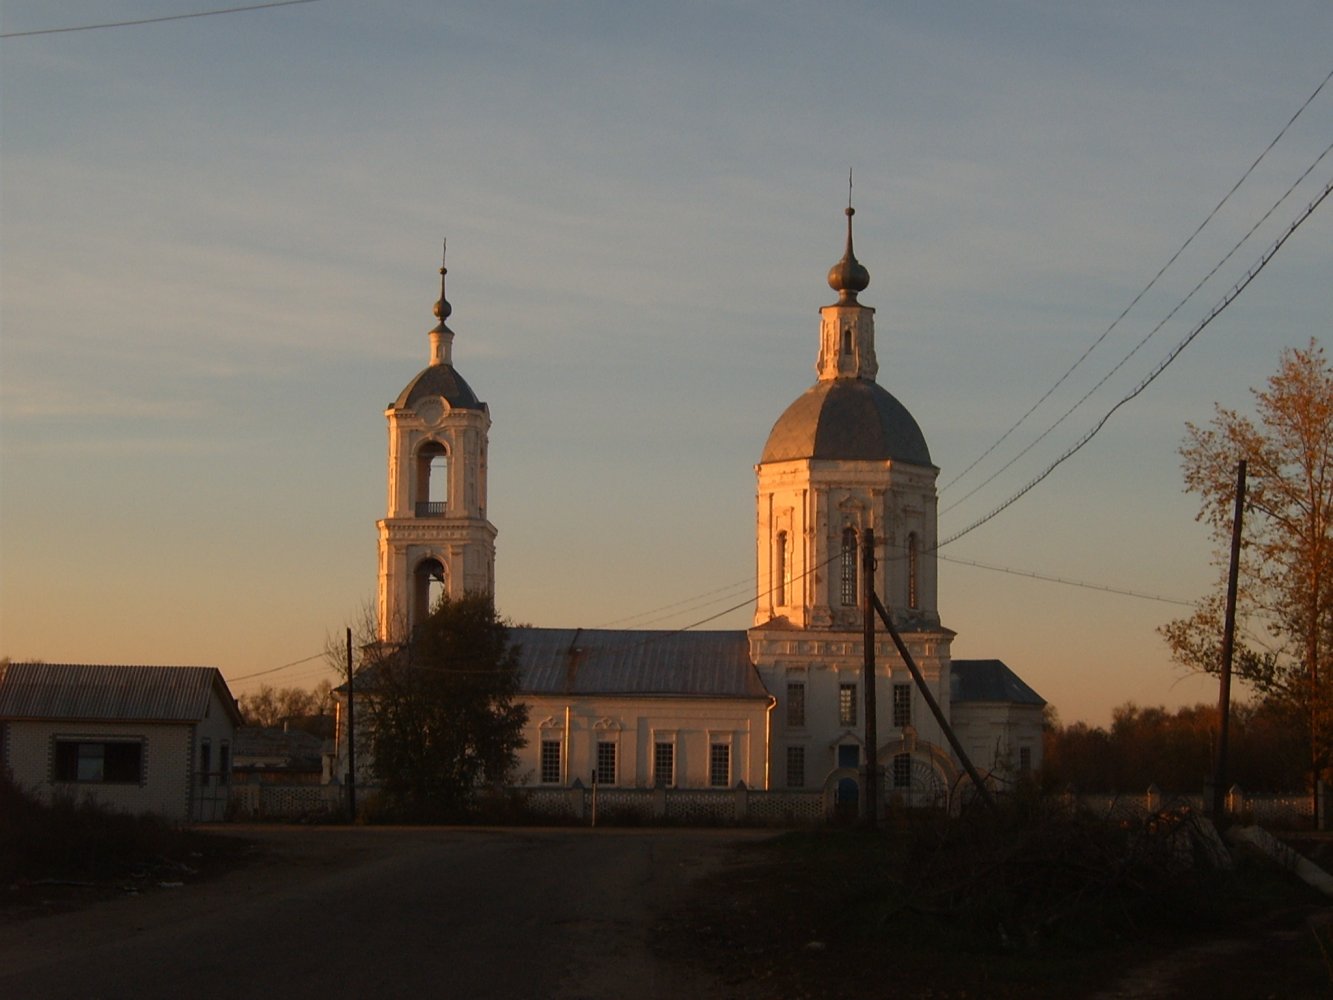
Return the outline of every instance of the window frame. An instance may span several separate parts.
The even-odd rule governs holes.
[[[797,744],[786,746],[786,788],[806,788],[806,746]]]
[[[838,704],[839,724],[846,727],[854,727],[858,725],[858,707],[857,703],[858,685],[854,682],[839,682],[839,700]]]
[[[676,783],[676,742],[674,738],[660,735],[654,737],[653,748],[653,786],[666,788],[675,787]],[[665,758],[665,781],[663,766]]]
[[[727,788],[731,786],[732,767],[731,752],[732,747],[729,741],[714,740],[710,742],[709,755],[709,786],[715,788]]]
[[[894,756],[891,764],[892,788],[897,789],[911,789],[912,758],[910,753],[899,753]]]
[[[840,589],[841,603],[843,607],[857,607],[860,602],[858,579],[859,546],[857,532],[853,527],[846,527],[842,533],[841,550]]]
[[[905,728],[912,725],[912,684],[896,683],[893,686],[893,706],[892,725],[896,728]]]
[[[617,740],[597,739],[594,750],[595,755],[594,780],[598,785],[613,785],[617,784],[618,765]],[[608,762],[610,775],[607,776]]]
[[[788,728],[804,728],[806,724],[806,685],[804,681],[795,681],[789,680],[787,684],[786,699],[786,724]]]
[[[146,778],[146,740],[140,737],[86,736],[57,734],[52,737],[51,762],[52,783],[93,785],[95,784],[144,786]],[[100,754],[82,753],[83,748],[101,747]],[[98,768],[94,775],[91,771],[93,761],[98,761]],[[117,748],[109,754],[109,748]],[[133,777],[128,776],[133,769]]]
[[[552,785],[558,785],[562,783],[563,773],[563,739],[559,738],[551,739],[544,736],[539,740],[539,780],[541,784]],[[548,770],[549,765],[553,765],[553,772]],[[553,761],[550,752],[554,749]],[[548,776],[553,773],[554,777]]]

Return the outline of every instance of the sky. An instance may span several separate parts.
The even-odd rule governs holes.
[[[334,674],[318,654],[374,601],[377,519],[385,514],[386,406],[426,363],[442,241],[447,238],[455,365],[491,409],[488,515],[497,528],[497,607],[513,621],[541,626],[747,628],[753,613],[755,463],[774,420],[814,379],[819,307],[834,301],[824,276],[843,251],[848,169],[853,169],[857,255],[872,277],[860,301],[875,307],[880,382],[915,414],[940,472],[940,538],[966,530],[1041,474],[1196,329],[1333,177],[1333,83],[1321,91],[1156,283],[1116,322],[1333,71],[1333,8],[1324,2],[743,2],[319,2],[134,26],[32,35],[23,32],[211,11],[208,0],[6,1],[1,18],[0,127],[0,655],[49,661],[218,665],[239,695],[263,683],[303,687]],[[1003,658],[1069,722],[1107,723],[1115,706],[1215,702],[1216,684],[1175,667],[1157,631],[1215,583],[1214,546],[1182,486],[1178,450],[1188,421],[1207,423],[1217,403],[1246,411],[1284,349],[1331,337],[1333,197],[1300,226],[1257,278],[1085,447],[1004,511],[941,548],[939,607],[957,658]],[[1012,434],[986,453],[1092,347],[1091,353]]]

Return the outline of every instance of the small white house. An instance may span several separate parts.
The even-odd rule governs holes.
[[[103,805],[132,813],[154,813],[176,821],[211,821],[225,818],[232,768],[232,750],[241,716],[224,678],[216,668],[195,666],[118,666],[71,664],[15,663],[0,668],[0,765],[19,786],[48,799],[61,796],[92,799]]]

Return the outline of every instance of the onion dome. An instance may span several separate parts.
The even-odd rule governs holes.
[[[847,231],[846,248],[843,258],[830,269],[827,279],[829,286],[839,294],[839,304],[854,304],[857,300],[857,294],[867,288],[870,281],[869,271],[854,257],[853,246],[852,217],[855,213],[854,208],[849,204],[845,211],[847,218]]]

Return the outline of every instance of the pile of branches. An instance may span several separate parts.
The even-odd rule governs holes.
[[[1155,928],[1217,919],[1215,903],[1232,861],[1210,821],[1186,808],[1163,811],[1135,821],[1113,820],[1080,812],[1012,807],[995,812],[974,810],[957,819],[922,825],[915,830],[904,875],[905,907],[967,934],[975,942],[1003,949],[1034,949],[1056,941],[1083,947],[1136,938]]]

